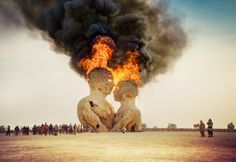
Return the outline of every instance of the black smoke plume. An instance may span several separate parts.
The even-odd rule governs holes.
[[[9,22],[20,27],[26,27],[30,29],[36,29],[40,31],[47,40],[51,42],[55,50],[70,56],[71,58],[71,67],[76,70],[79,74],[84,75],[85,73],[82,68],[78,67],[77,64],[81,59],[89,55],[94,38],[99,35],[112,37],[116,44],[116,50],[109,64],[110,68],[117,64],[121,64],[126,57],[124,51],[131,50],[137,50],[140,54],[139,60],[141,67],[141,78],[143,83],[146,83],[158,74],[165,72],[173,61],[180,56],[187,42],[187,36],[182,26],[180,18],[169,14],[168,9],[168,3],[165,1],[158,2],[145,0],[6,0],[0,0],[0,18],[5,22]]]

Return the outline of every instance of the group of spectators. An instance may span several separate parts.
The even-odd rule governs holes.
[[[207,126],[208,137],[213,137],[213,124],[212,119],[209,119],[207,123],[208,127]],[[199,129],[200,133],[202,137],[205,137],[205,125],[202,120],[200,120]]]
[[[34,125],[32,128],[32,135],[50,135],[67,134],[75,134],[83,131],[83,129],[82,125],[75,125],[77,124],[72,125],[71,122],[68,126],[68,124],[59,124],[61,125],[54,124],[56,125],[50,124],[49,125],[46,123],[44,124],[39,125],[41,126]],[[30,134],[30,130],[29,126],[25,126],[21,128],[19,126],[15,126],[14,130],[14,134],[17,135],[21,134],[20,133],[23,135],[28,135]],[[10,136],[11,132],[10,126],[7,126],[6,131],[6,136]]]

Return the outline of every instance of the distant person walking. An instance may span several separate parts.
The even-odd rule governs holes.
[[[10,136],[10,126],[8,125],[7,127],[6,136]]]
[[[209,119],[207,123],[208,127],[208,137],[213,137],[213,123],[211,119]]]
[[[199,129],[201,136],[201,137],[205,137],[205,124],[201,121],[203,120],[200,120]]]

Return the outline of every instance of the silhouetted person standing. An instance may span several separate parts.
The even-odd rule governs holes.
[[[77,132],[77,126],[78,125],[74,124],[73,129],[74,134],[78,133]]]
[[[209,119],[207,123],[208,127],[208,137],[213,137],[213,123],[211,119]]]
[[[48,133],[49,127],[46,122],[44,125],[44,135],[46,136]]]
[[[53,134],[56,136],[58,133],[58,125],[56,124],[53,128]]]
[[[205,137],[205,124],[201,121],[203,120],[200,120],[199,129],[201,136],[201,137]]]
[[[19,129],[20,131],[19,126],[16,126],[15,129],[15,135],[18,135],[19,133]]]
[[[53,125],[51,123],[49,126],[49,135],[53,135]]]
[[[73,128],[71,123],[70,122],[69,129],[69,134],[72,134],[73,132]]]
[[[6,136],[10,136],[10,126],[8,125],[7,127]]]
[[[34,135],[38,134],[37,133],[37,126],[35,124],[32,129],[33,136]]]

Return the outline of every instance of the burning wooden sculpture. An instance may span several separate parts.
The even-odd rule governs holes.
[[[88,128],[93,130],[91,131],[106,132],[112,128],[115,114],[115,112],[112,106],[112,105],[107,102],[106,97],[110,94],[112,90],[114,85],[113,82],[112,74],[108,71],[106,69],[100,68],[95,68],[88,74],[87,78],[90,88],[90,95],[84,98],[78,103],[77,110],[78,117],[83,126],[88,129]]]
[[[90,86],[90,95],[82,99],[79,103],[77,108],[78,112],[78,116],[80,121],[84,127],[92,129],[94,131],[104,132],[112,130],[113,131],[119,131],[123,128],[125,128],[129,131],[141,131],[141,116],[139,110],[135,106],[135,98],[138,93],[138,88],[141,84],[139,73],[140,73],[140,66],[138,63],[139,53],[136,51],[126,51],[126,58],[124,62],[112,68],[108,67],[108,62],[112,57],[115,48],[115,44],[113,40],[109,37],[104,36],[97,36],[92,47],[91,52],[89,56],[82,59],[78,64],[78,66],[82,67],[86,73],[87,79]],[[115,112],[112,106],[106,101],[106,96],[110,94],[113,88],[115,82],[116,87],[115,94],[115,99],[122,103],[114,121]]]
[[[121,105],[116,114],[116,116],[114,122],[114,126],[111,131],[120,131],[125,128],[128,131],[136,132],[137,131],[141,131],[141,114],[139,110],[135,105],[135,99],[138,94],[138,87],[135,82],[131,81],[122,81],[120,82],[119,82],[115,90],[114,91],[114,96],[115,100],[121,103]]]
[[[115,112],[112,106],[106,101],[106,96],[110,94],[114,86],[113,82],[113,78],[111,70],[107,65],[108,60],[110,60],[112,56],[115,46],[114,42],[110,37],[106,37],[96,36],[95,40],[89,57],[83,59],[77,64],[85,70],[87,78],[90,88],[90,95],[82,99],[79,103],[77,107],[78,118],[84,127],[90,128],[94,131],[105,132],[111,129],[113,125],[114,115],[115,117]]]

